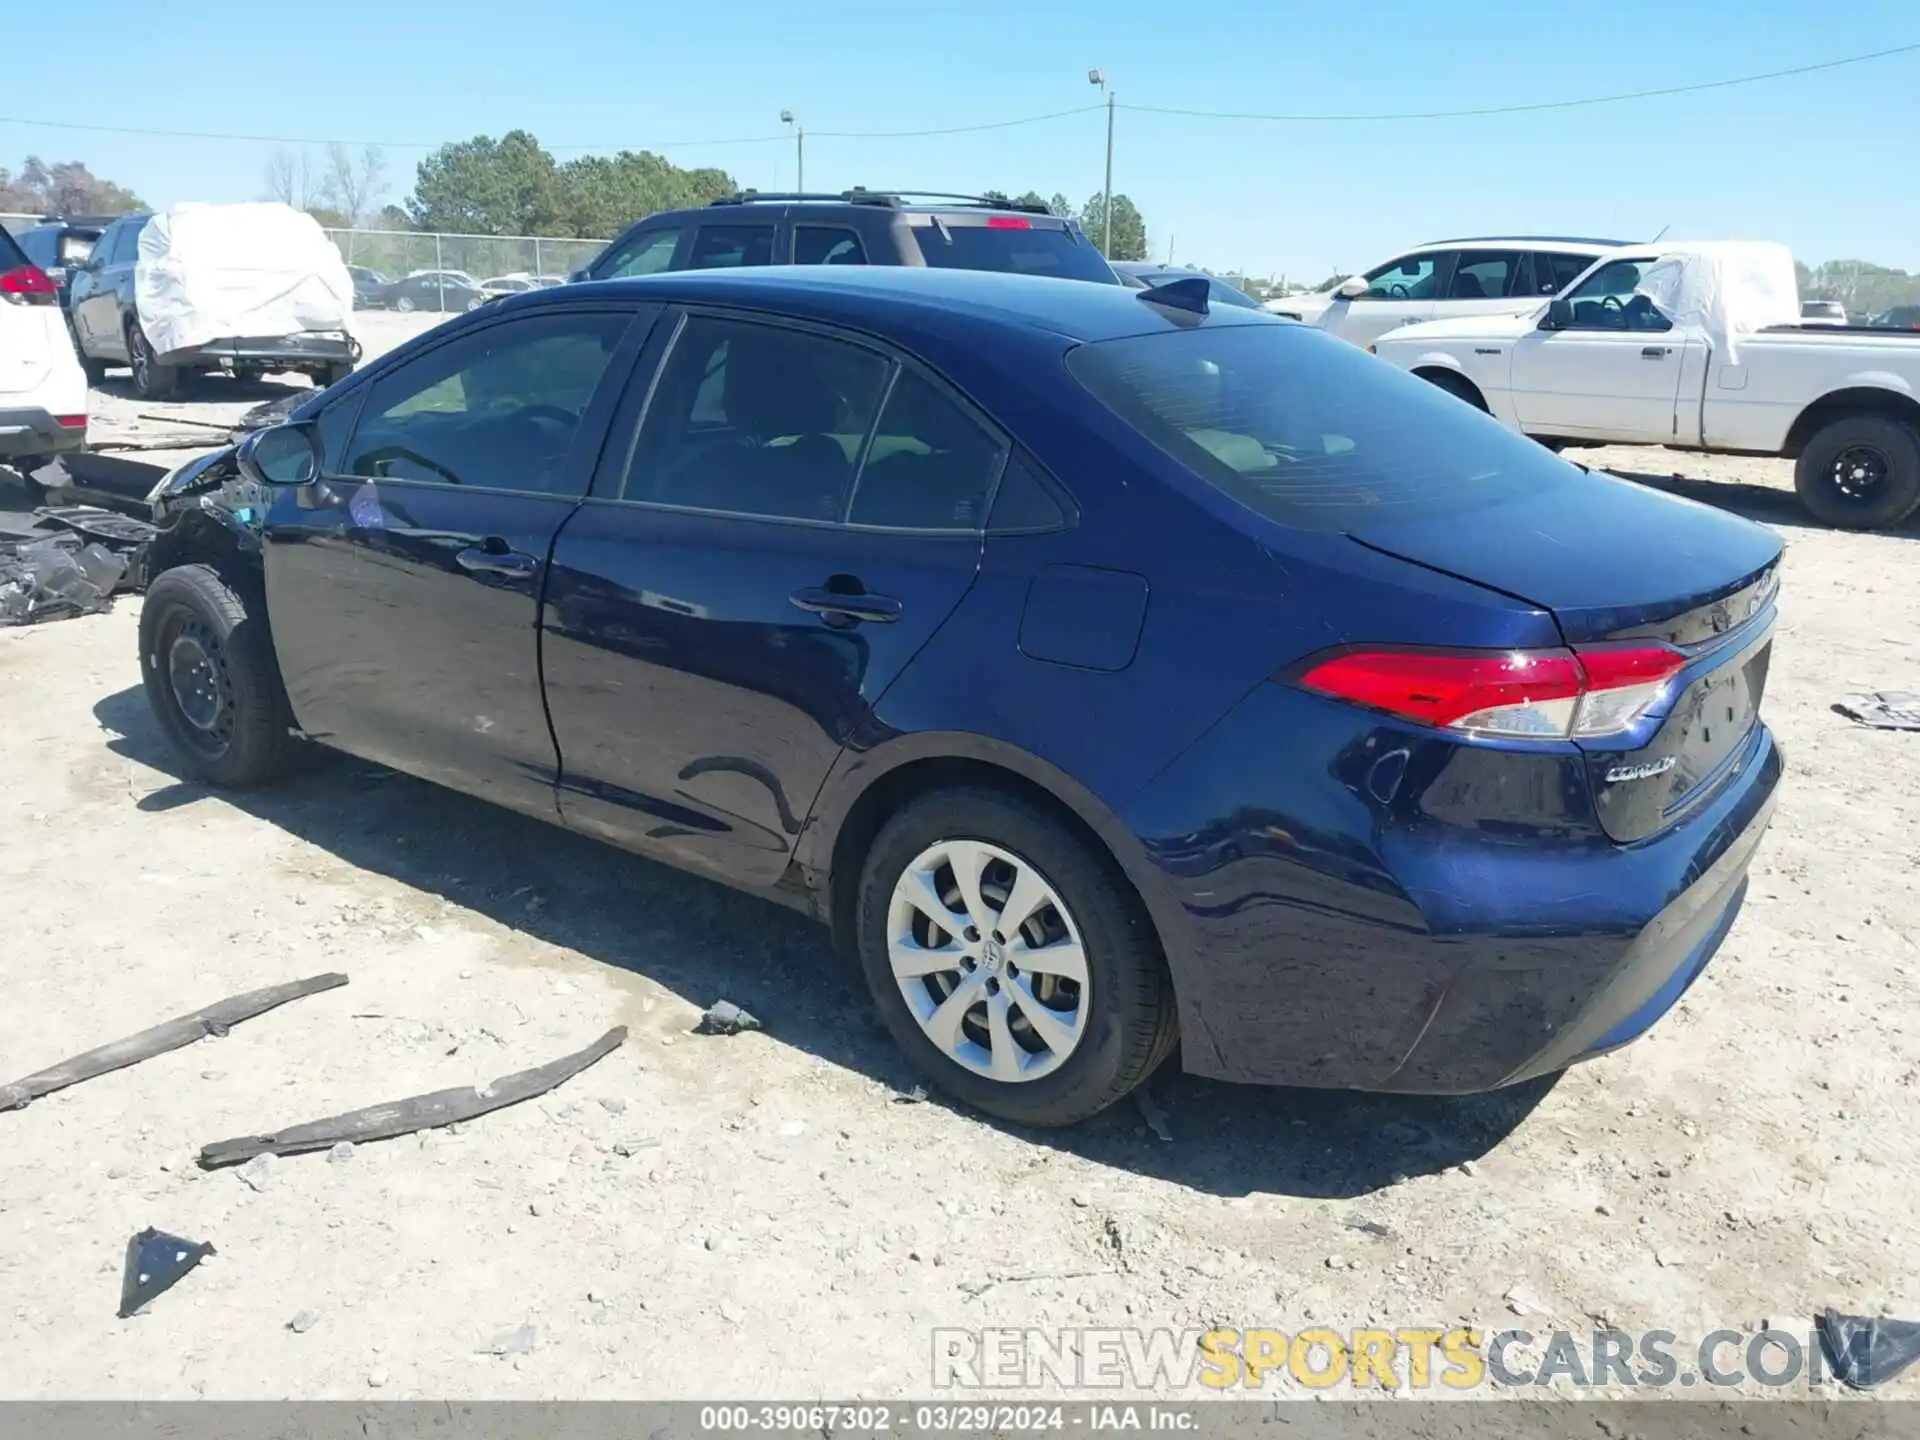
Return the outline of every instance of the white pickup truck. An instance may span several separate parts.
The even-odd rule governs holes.
[[[1704,242],[1631,248],[1605,256],[1562,292],[1524,315],[1475,317],[1402,326],[1367,347],[1379,357],[1442,386],[1520,432],[1557,448],[1565,444],[1640,444],[1725,453],[1785,456],[1796,460],[1796,490],[1805,507],[1825,523],[1858,530],[1896,525],[1920,505],[1920,337],[1891,330],[1802,324],[1793,259],[1783,246],[1757,242]]]

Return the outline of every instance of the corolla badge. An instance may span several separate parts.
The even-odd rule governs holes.
[[[1616,766],[1608,770],[1605,775],[1606,782],[1611,783],[1640,780],[1660,775],[1673,768],[1678,758],[1671,755],[1658,760]]]

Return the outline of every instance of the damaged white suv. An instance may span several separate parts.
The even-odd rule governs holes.
[[[33,472],[61,453],[82,448],[86,441],[88,386],[60,305],[57,285],[43,270],[29,262],[11,235],[0,228],[0,465],[12,467],[33,487]]]

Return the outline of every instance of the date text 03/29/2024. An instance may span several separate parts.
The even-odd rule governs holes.
[[[865,1404],[745,1404],[701,1406],[698,1427],[703,1434],[807,1434],[898,1434],[1117,1433],[1136,1431],[1189,1432],[1198,1429],[1199,1413],[1196,1405],[1102,1402],[1077,1404],[962,1402],[909,1405]]]

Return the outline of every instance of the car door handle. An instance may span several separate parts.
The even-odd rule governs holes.
[[[1642,358],[1655,359],[1661,359],[1671,353],[1669,348],[1657,346],[1648,346],[1643,348],[1641,352]]]
[[[903,606],[897,598],[861,592],[851,594],[825,588],[807,588],[795,592],[790,598],[792,604],[803,610],[830,618],[841,617],[854,621],[874,623],[893,623],[901,618]]]
[[[490,542],[464,549],[456,554],[455,561],[462,569],[471,574],[506,579],[529,579],[537,570],[538,562],[535,557],[506,548],[503,542]]]

